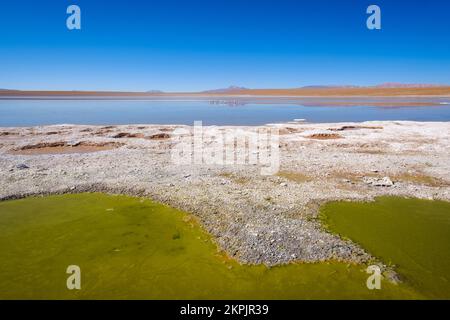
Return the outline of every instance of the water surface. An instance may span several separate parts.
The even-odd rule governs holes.
[[[355,266],[341,263],[299,264],[270,268],[263,266],[243,266],[219,252],[211,239],[188,214],[148,200],[123,196],[113,196],[101,194],[68,195],[30,198],[19,200],[0,202],[0,299],[70,299],[74,298],[99,299],[306,299],[322,299],[423,298],[421,294],[404,285],[396,286],[383,280],[381,290],[367,290],[365,266]],[[66,268],[70,265],[78,265],[81,269],[81,290],[68,290],[66,286]]]
[[[351,239],[360,244],[372,254],[378,257],[387,264],[393,265],[400,274],[404,281],[426,295],[436,299],[450,299],[450,202],[388,197],[382,197],[371,203],[349,202],[335,202],[325,205],[322,209],[322,218],[331,230]]]
[[[450,105],[441,105],[442,101],[435,101],[436,106],[420,106],[421,102],[417,102],[417,106],[389,107],[389,101],[385,102],[387,106],[371,106],[372,101],[359,101],[357,106],[350,106],[334,105],[332,101],[322,101],[320,106],[310,103],[280,100],[260,101],[213,101],[201,100],[197,101],[155,100],[54,100],[31,100],[0,100],[0,127],[49,125],[54,124],[75,124],[98,125],[129,124],[181,124],[192,125],[194,121],[200,120],[206,125],[261,125],[269,123],[286,122],[296,119],[305,119],[309,122],[358,122],[376,120],[444,121],[450,121]]]

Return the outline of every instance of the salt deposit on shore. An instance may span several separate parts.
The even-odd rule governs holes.
[[[183,128],[192,133],[192,128],[187,126],[126,125],[120,126],[84,126],[66,125],[25,128],[0,128],[0,199],[11,199],[32,195],[70,192],[99,191],[146,196],[193,213],[215,238],[220,247],[230,255],[245,263],[263,263],[271,265],[294,261],[313,262],[334,259],[351,262],[365,262],[371,257],[356,245],[324,231],[317,218],[318,206],[326,201],[343,199],[368,200],[380,195],[392,195],[430,199],[450,200],[450,123],[424,122],[378,121],[361,123],[317,124],[297,123],[274,125],[280,132],[280,171],[277,175],[262,176],[258,165],[229,165],[223,166],[202,164],[180,165],[172,162],[170,152],[173,145],[172,133],[175,128]],[[226,132],[234,127],[215,127]]]

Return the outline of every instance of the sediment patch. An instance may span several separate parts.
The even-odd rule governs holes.
[[[84,142],[80,142],[75,144],[70,144],[66,142],[45,142],[32,145],[27,145],[9,152],[10,154],[23,155],[31,155],[54,154],[60,154],[83,153],[88,153],[109,150],[117,148],[123,145],[123,144],[114,143],[110,142],[102,143]]]
[[[330,128],[327,130],[334,131],[344,131],[351,130],[366,129],[379,130],[384,128],[380,126],[341,126],[343,127],[335,128]]]
[[[333,133],[318,133],[307,136],[307,138],[312,139],[321,140],[325,140],[340,139],[344,137],[340,135]]]
[[[228,179],[234,183],[242,185],[242,184],[246,184],[250,182],[250,179],[246,177],[240,176],[237,175],[229,172],[223,172],[218,175],[221,177],[223,177]]]
[[[15,132],[3,131],[1,133],[0,131],[0,136],[15,136],[19,135],[19,134]]]
[[[449,186],[450,184],[449,182],[447,182],[440,178],[438,178],[424,174],[419,172],[414,172],[416,173],[401,173],[393,176],[394,179],[400,181],[404,182],[408,182],[418,184],[432,187],[436,187]]]
[[[140,133],[135,133],[121,132],[113,136],[113,138],[144,138],[144,135]]]
[[[303,129],[299,129],[290,127],[287,127],[279,129],[279,134],[282,135],[286,135],[295,133],[299,133],[304,131]]]
[[[303,183],[307,182],[312,181],[312,178],[307,175],[303,173],[291,171],[280,171],[278,174],[278,176],[297,183]]]
[[[153,140],[160,140],[169,139],[170,137],[170,135],[166,133],[157,133],[159,134],[154,134],[150,136],[146,137],[146,139]]]

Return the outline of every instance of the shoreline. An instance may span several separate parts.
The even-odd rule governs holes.
[[[235,97],[336,97],[419,97],[417,96],[429,97],[450,96],[450,86],[444,85],[433,85],[429,86],[422,86],[364,87],[328,87],[316,88],[312,87],[292,88],[272,88],[258,89],[238,88],[232,87],[221,90],[200,91],[194,92],[166,92],[162,91],[154,92],[132,92],[122,91],[64,90],[60,91],[50,90],[0,90],[0,97],[17,96],[91,96],[118,97],[122,96],[131,97],[158,97],[171,96],[178,97],[182,96],[191,97],[218,97],[222,96]]]
[[[338,99],[405,99],[409,98],[416,99],[427,99],[450,98],[450,93],[446,94],[426,95],[415,94],[395,95],[274,95],[220,94],[161,94],[157,95],[153,94],[126,94],[122,95],[94,94],[70,94],[66,93],[62,94],[53,94],[43,93],[37,95],[33,93],[20,95],[0,94],[0,100],[88,100],[145,100],[157,100],[168,101],[183,98],[181,101],[197,101],[221,98],[226,99],[277,99],[315,99],[317,100]]]
[[[371,257],[356,245],[326,232],[317,218],[319,206],[325,202],[340,200],[370,201],[376,197],[386,195],[450,201],[450,183],[448,179],[450,151],[450,122],[373,121],[361,123],[300,123],[275,125],[280,131],[280,172],[273,176],[260,176],[258,166],[248,165],[221,166],[205,164],[182,166],[171,163],[169,155],[172,144],[171,138],[145,139],[163,133],[170,133],[176,128],[193,129],[182,125],[127,125],[105,126],[67,125],[31,127],[0,128],[0,164],[4,169],[0,171],[0,199],[5,200],[25,196],[61,193],[102,192],[144,196],[190,213],[198,218],[203,228],[210,233],[221,249],[241,263],[275,265],[293,262],[317,262],[333,260],[357,263],[368,261]],[[11,150],[41,144],[48,148],[60,141],[70,143],[69,147],[81,142],[94,144],[119,143],[114,149],[82,153],[22,155],[11,154]],[[376,186],[372,182],[387,176],[395,183],[391,186]],[[312,139],[313,135],[339,134],[339,138],[325,139]],[[222,130],[232,130],[233,126],[217,126]]]

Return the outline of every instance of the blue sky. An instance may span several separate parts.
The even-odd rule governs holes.
[[[386,82],[429,83],[450,84],[450,0],[418,0],[298,0],[294,1],[280,0],[177,0],[120,1],[108,0],[3,0],[0,5],[0,88],[68,90],[122,90],[137,91],[157,89],[169,91],[193,91],[225,87],[233,84],[253,88],[282,88],[322,84],[346,84],[369,85]],[[366,28],[366,8],[371,4],[380,5],[382,12],[382,31],[371,31]],[[70,31],[66,28],[66,7],[71,4],[79,5],[82,12],[82,30]]]

